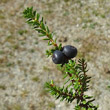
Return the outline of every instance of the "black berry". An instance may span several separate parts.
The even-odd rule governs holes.
[[[55,51],[54,52],[52,58],[53,62],[56,64],[62,64],[64,60],[64,55],[61,51],[57,50]]]
[[[65,55],[66,56],[69,58],[74,58],[77,54],[77,48],[73,47],[75,46],[68,45],[66,46],[64,46],[62,51]]]

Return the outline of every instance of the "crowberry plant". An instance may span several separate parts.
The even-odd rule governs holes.
[[[91,77],[88,77],[86,73],[87,73],[88,69],[87,68],[87,63],[84,58],[82,58],[76,61],[75,59],[71,59],[77,55],[77,49],[74,47],[69,45],[62,47],[62,44],[59,44],[59,46],[56,42],[56,38],[54,41],[53,36],[53,35],[50,31],[48,27],[44,22],[43,17],[41,19],[39,12],[38,14],[35,10],[34,12],[32,7],[24,10],[23,14],[26,19],[27,19],[27,23],[31,25],[39,34],[40,37],[43,37],[43,40],[48,40],[48,44],[49,46],[53,45],[53,48],[49,50],[46,50],[46,54],[47,56],[51,56],[54,63],[59,65],[62,69],[64,66],[64,79],[66,80],[63,86],[64,87],[60,87],[56,85],[55,84],[52,79],[50,82],[46,82],[45,85],[45,86],[50,94],[56,97],[56,99],[61,99],[61,101],[65,100],[66,101],[69,103],[72,103],[74,99],[75,101],[76,99],[77,103],[74,109],[75,110],[96,110],[99,108],[92,103],[95,99],[91,96],[86,95],[85,92],[89,89],[89,85],[88,85],[90,81]],[[63,61],[63,65],[61,65],[62,63]]]

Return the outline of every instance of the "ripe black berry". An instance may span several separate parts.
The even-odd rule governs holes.
[[[62,63],[64,59],[64,55],[61,51],[57,50],[55,51],[54,52],[52,58],[53,62],[56,64],[62,64]]]
[[[65,55],[66,56],[69,58],[74,58],[77,54],[77,50],[74,46],[68,45],[66,46],[64,46],[62,51]]]

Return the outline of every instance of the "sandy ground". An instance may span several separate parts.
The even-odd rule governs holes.
[[[56,65],[52,64],[51,58],[46,58],[45,51],[48,48],[47,43],[40,38],[38,38],[38,34],[33,30],[25,23],[25,19],[23,18],[22,13],[25,8],[29,6],[33,6],[44,18],[46,20],[47,24],[52,32],[54,32],[54,37],[58,38],[58,42],[60,42],[64,45],[69,44],[76,46],[78,49],[78,54],[76,58],[77,59],[81,57],[85,57],[88,63],[88,68],[89,70],[87,74],[92,77],[90,84],[90,88],[87,94],[92,95],[96,99],[94,103],[99,105],[99,110],[110,110],[110,88],[107,87],[110,86],[110,0],[0,0],[0,110],[73,110],[75,102],[70,104],[56,100],[51,96],[44,90],[44,83],[52,79],[56,82],[56,84],[60,86],[64,82],[62,78],[63,76],[61,72],[57,70]]]

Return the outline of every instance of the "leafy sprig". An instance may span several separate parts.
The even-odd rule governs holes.
[[[77,63],[75,60],[69,60],[69,62],[63,66],[65,66],[64,77],[64,79],[67,79],[64,84],[64,85],[67,84],[69,85],[66,87],[63,86],[62,88],[58,87],[59,86],[54,85],[53,81],[51,82],[47,82],[46,85],[45,85],[49,92],[57,98],[55,99],[61,98],[61,101],[65,100],[64,99],[68,102],[71,102],[76,99],[77,101],[77,105],[75,106],[75,110],[97,110],[98,107],[93,105],[92,103],[95,99],[91,96],[86,95],[83,93],[87,91],[89,87],[88,82],[89,84],[91,76],[89,78],[86,74],[87,70],[88,72],[87,68],[87,64],[85,60],[83,59],[79,59]]]
[[[55,83],[47,82],[46,81],[45,86],[47,89],[48,87],[48,91],[52,94],[50,95],[55,95],[56,99],[61,98],[61,101],[66,100],[68,102],[72,102],[75,98],[75,94],[73,94],[72,89],[69,91],[67,86],[66,89],[64,86],[61,88],[55,85],[53,84]],[[52,80],[52,82],[53,82],[53,81]]]
[[[26,19],[27,19],[27,23],[31,25],[37,32],[38,30],[39,36],[39,37],[43,37],[43,40],[47,40],[48,42],[49,47],[51,45],[52,45],[55,47],[51,49],[46,51],[46,55],[48,56],[52,55],[52,53],[56,50],[61,50],[62,46],[61,48],[61,44],[57,45],[56,40],[56,38],[54,41],[53,36],[52,32],[51,34],[49,27],[48,29],[48,25],[47,27],[46,24],[44,22],[43,18],[44,17],[40,18],[40,14],[33,10],[33,7],[29,8],[28,8],[24,10],[23,14]]]

